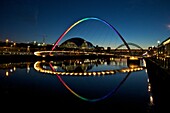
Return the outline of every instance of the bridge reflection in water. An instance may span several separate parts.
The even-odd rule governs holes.
[[[88,75],[86,76],[94,75],[92,76],[101,75],[110,75],[114,74],[118,72],[126,73],[127,72],[132,72],[142,70],[146,67],[140,65],[140,59],[139,61],[134,63],[135,62],[128,61],[126,66],[123,64],[120,63],[125,63],[128,60],[126,59],[96,59],[92,60],[86,59],[77,59],[75,60],[67,60],[59,62],[49,61],[51,62],[41,61],[37,61],[34,65],[34,69],[41,72],[46,73],[61,75]],[[121,65],[124,66],[118,69],[110,69],[94,71],[91,71],[94,65],[105,64],[105,63],[110,64],[110,63],[121,66]],[[47,66],[50,66],[52,69],[47,68]],[[122,61],[124,61],[123,62],[119,62]],[[119,60],[121,61],[116,61]],[[125,61],[122,60],[127,60]]]
[[[29,108],[33,108],[38,105],[42,107],[38,109],[46,109],[55,110],[57,105],[57,109],[64,111],[68,111],[81,112],[88,112],[92,111],[97,112],[107,112],[111,111],[120,112],[125,111],[134,112],[141,111],[146,111],[149,109],[153,102],[152,96],[150,96],[151,100],[149,100],[149,95],[151,90],[151,86],[149,86],[149,90],[147,90],[148,83],[147,79],[147,75],[145,72],[145,63],[141,58],[140,64],[133,64],[127,63],[127,59],[113,58],[115,59],[73,59],[69,60],[47,61],[38,61],[34,63],[33,67],[29,66],[30,70],[28,76],[24,73],[22,68],[16,68],[15,72],[5,78],[8,79],[15,79],[12,83],[12,88],[11,85],[8,86],[9,94],[7,95],[4,94],[5,100],[4,102],[9,102],[14,105],[15,102],[17,101],[27,106],[29,101],[32,104],[29,104]],[[61,82],[57,82],[56,78],[57,79]],[[3,82],[1,80],[1,87],[2,85]],[[65,107],[65,109],[61,108]]]
[[[109,58],[111,59],[95,59],[91,60],[87,59],[76,59],[68,60],[57,62],[52,61],[48,62],[44,61],[37,61],[34,65],[34,69],[40,72],[45,73],[51,74],[55,74],[61,83],[72,93],[79,98],[86,101],[97,102],[95,101],[100,101],[109,97],[114,94],[125,81],[127,79],[131,72],[140,71],[144,69],[146,67],[137,63],[139,62],[130,62],[130,60],[127,62],[128,59],[115,59]],[[127,75],[125,77],[115,88],[105,95],[101,97],[91,99],[80,95],[71,89],[65,82],[61,77],[61,75],[74,76],[95,76],[112,75],[117,73],[127,73]],[[94,71],[92,68],[94,67],[94,65],[106,64],[107,61],[107,65],[110,64],[122,66],[122,67],[112,69],[98,70]],[[129,64],[124,64],[124,63],[128,63]],[[122,61],[122,65],[121,63]]]

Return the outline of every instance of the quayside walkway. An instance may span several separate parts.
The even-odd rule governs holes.
[[[169,68],[165,68],[153,58],[145,58],[147,71],[148,73],[149,81],[151,85],[151,91],[152,93],[154,106],[153,107],[153,113],[157,113],[170,112],[170,110],[167,104],[170,102],[170,90],[169,92],[170,86],[170,73]]]

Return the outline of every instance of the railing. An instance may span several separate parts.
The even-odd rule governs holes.
[[[166,69],[170,70],[170,57],[163,58],[161,57],[156,57],[158,58],[155,57],[150,58],[157,63],[157,64]]]

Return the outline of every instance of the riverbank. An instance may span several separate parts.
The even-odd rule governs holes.
[[[165,111],[167,112],[170,111],[169,107],[167,107],[167,103],[169,103],[170,99],[170,94],[169,90],[170,82],[170,74],[168,70],[170,69],[166,69],[160,66],[162,65],[159,64],[151,58],[146,58],[146,63],[147,71],[149,79],[149,83],[151,84],[151,90],[153,98],[153,102],[154,106],[153,107],[153,113],[161,113]]]
[[[30,54],[26,55],[0,55],[0,60],[1,58],[0,63],[18,62],[32,62],[45,60],[46,61],[51,61],[62,60],[77,59],[97,59],[95,58],[103,59],[101,58],[107,59],[108,57],[108,59],[112,57],[116,57],[115,56],[105,55],[66,55],[50,56],[43,57],[41,56],[37,56],[33,54]]]
[[[148,66],[149,64],[153,64],[157,66],[158,68],[159,66],[159,70],[161,70],[166,74],[170,76],[170,65],[169,61],[170,59],[166,60],[167,61],[163,60],[154,58],[151,57],[151,58],[144,59],[147,60],[148,64],[147,62]]]

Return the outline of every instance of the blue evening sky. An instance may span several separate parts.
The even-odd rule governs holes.
[[[115,27],[124,38],[127,42],[131,42],[137,44],[143,48],[147,48],[150,46],[157,46],[157,41],[160,40],[161,42],[170,37],[170,0],[0,0],[0,41],[5,41],[6,37],[7,38],[12,41],[17,42],[30,42],[34,41],[50,43],[55,43],[55,42],[65,30],[66,30],[73,24],[79,20],[86,17],[96,17],[102,19],[106,21]],[[120,38],[109,27],[103,23],[98,21],[93,20],[89,20],[81,23],[76,26],[67,34],[63,37],[62,41],[66,40],[67,38],[80,37],[84,38],[89,41],[96,45],[107,46],[111,46],[116,45],[115,47],[121,44]]]

